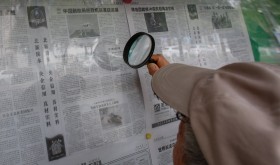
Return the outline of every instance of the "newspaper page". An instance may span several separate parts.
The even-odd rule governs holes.
[[[182,47],[183,53],[185,57],[185,61],[189,64],[209,68],[218,68],[226,64],[237,62],[246,62],[253,61],[253,57],[248,34],[243,18],[242,12],[238,3],[234,4],[226,3],[220,3],[216,4],[185,4],[186,12],[189,24],[189,40],[184,40],[182,43]]]
[[[182,63],[190,65],[208,68],[217,68],[229,63],[245,61],[253,61],[253,57],[248,36],[240,8],[238,4],[233,5],[228,3],[224,4],[220,3],[209,4],[189,3],[183,2],[171,5],[159,5],[159,3],[146,5],[140,3],[136,5],[126,5],[127,15],[131,33],[132,35],[138,32],[146,32],[152,35],[155,40],[155,54],[163,54],[170,63]],[[178,128],[178,123],[174,110],[160,100],[153,92],[151,88],[151,77],[148,73],[146,68],[144,67],[138,70],[142,88],[147,116],[147,131],[152,132],[153,136],[149,143],[151,150],[153,164],[159,164],[164,165],[173,164],[172,155],[172,150],[176,140],[176,136]]]
[[[162,5],[127,5],[126,10],[132,36],[135,32],[146,32],[152,35],[155,40],[155,49],[154,53],[158,53],[162,54],[171,62],[184,62],[184,57],[181,52],[179,36],[184,36],[188,34],[187,18],[186,17],[184,6]],[[146,67],[144,67],[138,70],[139,75],[143,92],[147,119],[147,132],[152,132],[152,138],[149,142],[153,164],[168,165],[173,164],[172,153],[173,147],[176,142],[179,121],[176,117],[176,114],[174,110],[160,100],[153,92],[151,88],[151,77],[148,73]]]
[[[150,152],[144,135],[146,127],[144,104],[137,71],[126,66],[122,59],[123,48],[130,35],[124,7],[120,5],[109,5],[96,7],[80,6],[48,6],[37,3],[33,5],[19,4],[15,7],[3,6],[0,13],[1,32],[0,49],[0,164],[18,165],[47,164],[65,164],[86,165],[91,164],[95,165],[102,164],[151,164]]]
[[[38,68],[32,65],[32,59],[30,55],[31,50],[29,46],[28,29],[28,20],[24,11],[20,11],[10,6],[0,6],[0,23],[1,27],[0,32],[0,89],[0,164],[30,164],[30,162],[37,162],[37,160],[44,159],[43,150],[45,144],[43,138],[41,123],[41,111],[39,111],[39,105],[37,80]]]

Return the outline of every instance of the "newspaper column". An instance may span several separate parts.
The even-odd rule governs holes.
[[[48,160],[51,161],[59,159],[66,156],[66,149],[62,126],[60,119],[60,111],[57,99],[58,99],[55,82],[54,73],[51,64],[52,62],[50,57],[49,48],[49,40],[48,27],[46,13],[44,6],[28,6],[27,10],[30,32],[32,34],[34,43],[34,54],[37,65],[39,72],[39,88],[41,95],[41,106],[42,112],[44,118],[45,126],[45,136],[46,152],[48,156]]]

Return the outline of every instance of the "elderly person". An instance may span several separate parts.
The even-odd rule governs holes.
[[[148,64],[149,73],[153,76],[152,81],[152,87],[154,91],[160,99],[178,111],[178,115],[181,119],[177,141],[173,151],[173,160],[175,165],[207,165],[275,165],[280,164],[280,71],[279,67],[271,65],[258,63],[237,63],[228,65],[216,70],[205,69],[181,64],[169,64],[167,60],[161,55],[153,55],[152,59],[156,62]]]

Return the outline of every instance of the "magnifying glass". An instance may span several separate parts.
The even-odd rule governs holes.
[[[154,63],[154,62],[151,58],[152,55],[154,51],[155,46],[155,42],[153,37],[152,36],[148,34],[143,32],[138,32],[140,33],[137,33],[130,38],[126,44],[123,54],[123,58],[126,64],[127,64],[131,67],[136,69],[141,67],[147,64],[148,63]]]

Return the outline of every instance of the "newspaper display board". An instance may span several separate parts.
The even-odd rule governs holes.
[[[79,165],[123,164],[140,165],[166,165],[172,164],[172,152],[176,139],[179,120],[175,116],[175,111],[167,105],[161,102],[152,91],[150,84],[151,78],[145,67],[137,71],[128,67],[123,61],[122,56],[123,49],[130,36],[137,32],[141,31],[149,33],[155,37],[156,45],[155,53],[162,53],[169,61],[210,68],[216,68],[229,63],[240,61],[252,61],[253,58],[247,32],[240,9],[238,5],[218,5],[189,3],[185,1],[166,5],[158,1],[148,5],[137,0],[133,5],[124,5],[117,1],[73,1],[37,2],[29,1],[28,3],[20,2],[13,5],[10,1],[0,2],[0,23],[1,27],[0,50],[0,165],[60,164]],[[146,140],[145,133],[152,133],[152,139]]]
[[[253,61],[253,57],[247,32],[243,19],[239,4],[234,5],[227,3],[209,4],[201,3],[189,3],[173,5],[172,4],[164,5],[157,4],[139,5],[136,0],[136,5],[127,5],[126,10],[131,34],[143,31],[152,35],[155,39],[155,54],[162,54],[172,63],[180,63],[207,68],[215,69],[227,64],[235,62],[246,62]],[[151,77],[148,73],[146,68],[141,68],[138,71],[142,87],[147,119],[147,132],[153,132],[153,139],[149,141],[152,156],[153,164],[169,165],[173,163],[172,158],[172,152],[169,150],[174,146],[176,139],[176,131],[172,128],[178,128],[178,122],[175,116],[174,110],[160,100],[153,92],[151,88]]]

